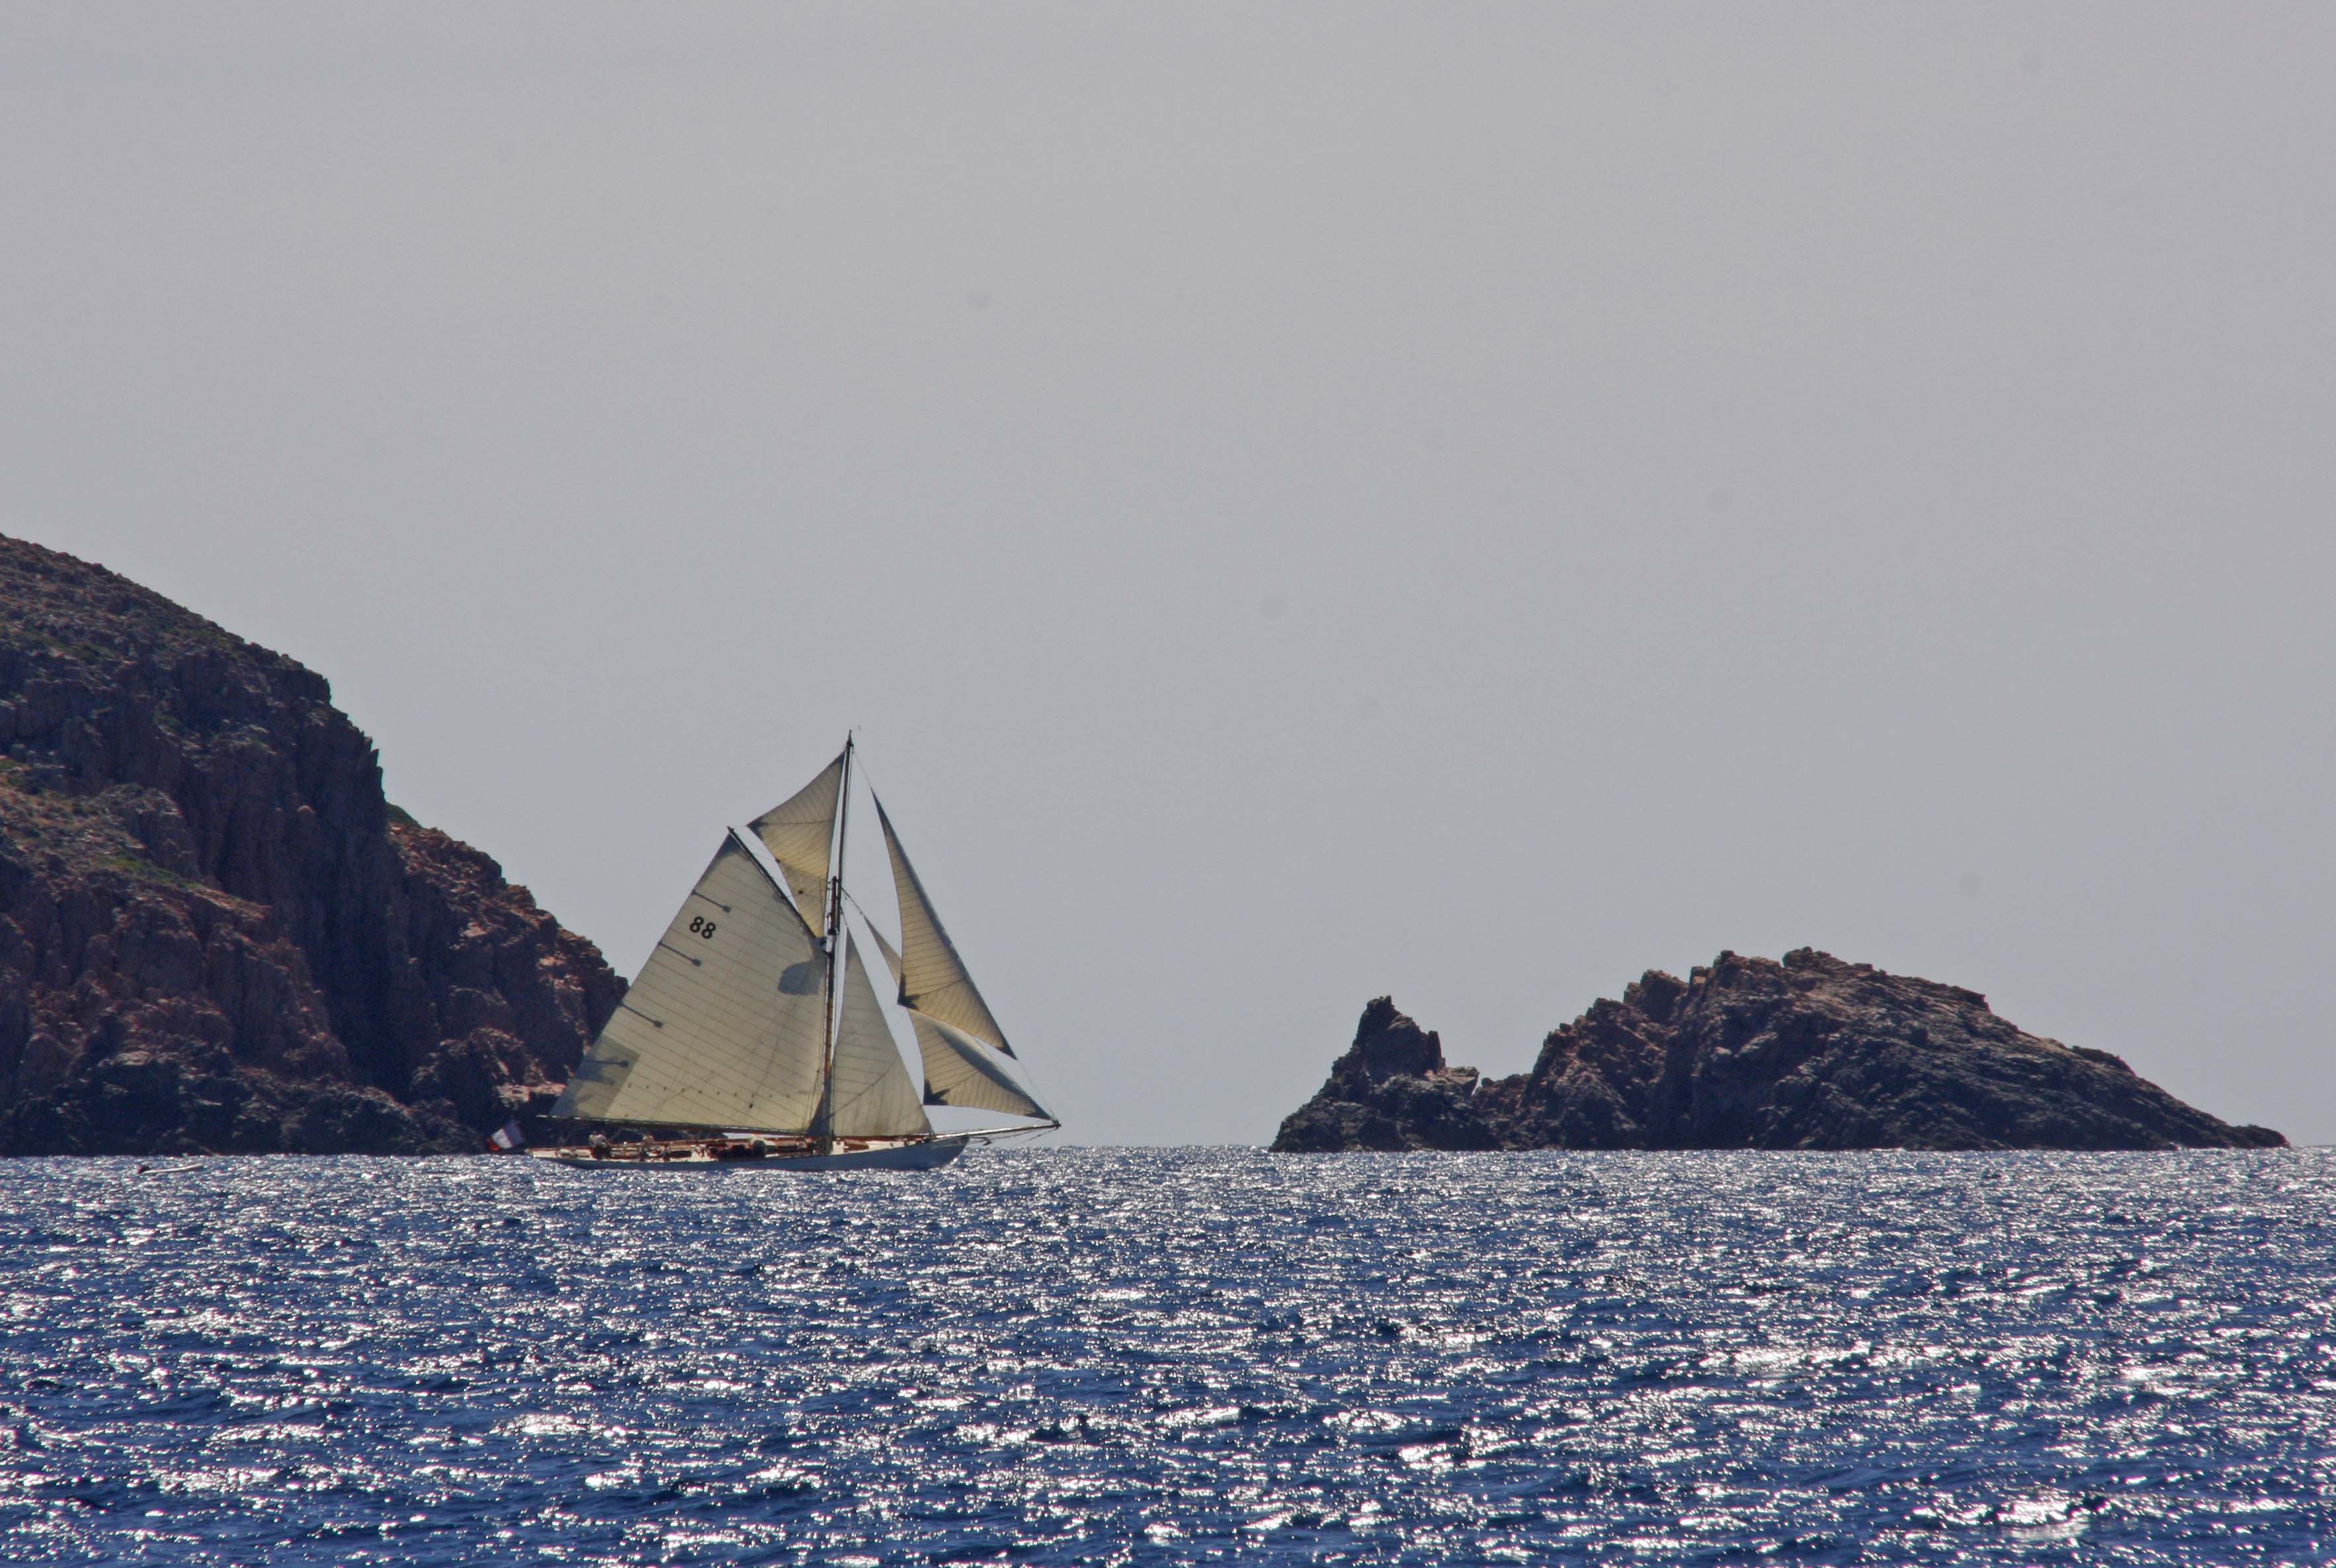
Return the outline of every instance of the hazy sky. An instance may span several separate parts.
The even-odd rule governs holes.
[[[2218,1115],[2336,1141],[2326,967],[2336,940],[2336,7],[2102,6],[105,5],[11,0],[0,18],[0,528],[105,563],[318,670],[382,751],[392,799],[486,850],[629,974],[721,835],[801,784],[858,724],[872,774],[994,1008],[1079,1142],[1260,1141],[1318,1085],[1367,998],[1389,991],[1468,1065],[1522,1071],[1544,1032],[1642,971],[1805,945],[1980,989],[2022,1027],[2104,1049]]]

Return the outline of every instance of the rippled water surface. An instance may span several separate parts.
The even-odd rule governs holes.
[[[2318,1151],[2172,1156],[1694,1155],[1271,1156],[1247,1151],[986,1153],[929,1174],[560,1170],[518,1159],[0,1162],[0,1559],[14,1563],[1749,1562],[2304,1562],[2332,1554],[2336,1156]]]

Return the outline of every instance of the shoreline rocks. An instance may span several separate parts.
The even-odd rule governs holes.
[[[1283,1122],[1272,1149],[1284,1152],[1505,1149],[2146,1149],[2284,1146],[2275,1131],[2224,1123],[2139,1077],[2117,1056],[2029,1035],[1995,1015],[1980,994],[1801,949],[1777,961],[1724,953],[1684,979],[1654,970],[1548,1036],[1530,1073],[1492,1081],[1445,1064],[1440,1041],[1380,998],[1366,1008],[1353,1045],[1337,1060],[1322,1090]]]
[[[103,569],[19,540],[0,538],[0,1153],[472,1152],[504,1120],[545,1109],[624,989],[591,943],[560,928],[488,857],[390,806],[372,743],[332,705],[325,679]]]

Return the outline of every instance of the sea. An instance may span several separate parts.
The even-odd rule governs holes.
[[[927,1174],[565,1169],[518,1157],[0,1161],[0,1561],[10,1564],[1262,1563],[2299,1563],[2336,1553],[2336,1154],[2315,1150],[2160,1154],[1667,1154],[1288,1156],[1211,1149],[982,1151]]]

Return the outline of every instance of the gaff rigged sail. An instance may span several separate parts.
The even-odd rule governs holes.
[[[795,1133],[809,1130],[821,1103],[827,1001],[825,961],[805,923],[735,833],[731,833],[701,875],[550,1113],[560,1118]]]

